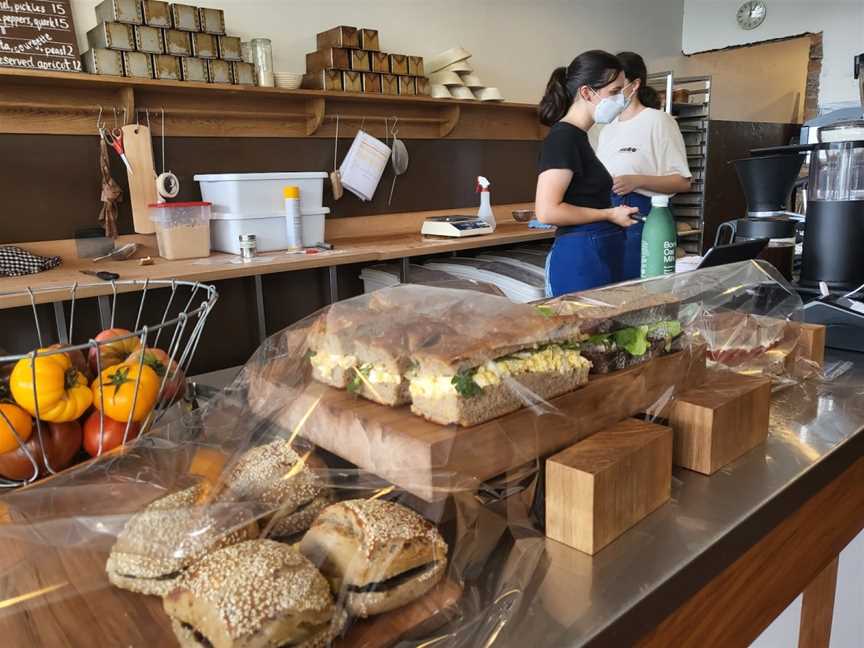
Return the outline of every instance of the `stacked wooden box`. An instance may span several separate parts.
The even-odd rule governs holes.
[[[90,49],[82,55],[84,67],[90,73],[165,80],[255,85],[254,67],[242,60],[240,37],[227,36],[223,11],[155,0],[105,0],[95,7],[99,24],[86,33]]]
[[[411,96],[429,94],[428,80],[424,73],[423,57],[388,53],[381,51],[378,31],[373,29],[339,26],[318,34],[316,51],[306,55],[306,74],[303,80],[303,88],[333,91],[360,92],[364,93]]]

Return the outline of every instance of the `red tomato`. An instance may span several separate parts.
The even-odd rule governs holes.
[[[84,438],[83,443],[85,451],[93,457],[99,456],[100,422],[100,411],[93,411],[84,422]],[[102,442],[102,454],[121,446],[127,422],[119,422],[105,416],[104,421],[104,436]],[[140,424],[134,422],[130,425],[127,442],[137,437],[140,431]]]
[[[51,468],[57,472],[69,466],[82,446],[82,426],[76,421],[60,423],[48,423],[43,421],[41,424],[44,443],[40,443],[39,434],[34,427],[33,433],[26,445],[39,467],[39,476],[43,477],[50,474],[46,468],[42,453],[43,444]],[[32,478],[34,472],[32,463],[20,447],[14,450],[0,455],[0,475],[13,480],[24,480]]]
[[[98,348],[89,348],[89,364],[94,376],[98,374],[97,363],[97,356],[101,354],[101,371],[122,363],[134,352],[140,348],[140,339],[136,337],[131,337],[113,342],[107,341],[132,334],[129,330],[117,328],[113,328],[100,332],[94,339],[98,342],[102,342]]]

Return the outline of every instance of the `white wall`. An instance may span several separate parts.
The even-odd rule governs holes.
[[[822,111],[859,104],[859,96],[856,83],[852,76],[852,60],[854,55],[864,51],[864,0],[766,0],[768,10],[766,20],[759,28],[749,31],[742,30],[737,24],[735,14],[743,0],[685,0],[682,41],[683,52],[687,54],[802,34],[808,32],[823,32],[823,55],[820,91],[820,107]]]
[[[641,52],[649,63],[655,58],[680,55],[683,0],[651,0],[651,11],[635,12],[636,0],[309,0],[202,0],[201,5],[225,9],[228,32],[245,38],[264,36],[273,39],[277,70],[304,71],[306,53],[315,49],[315,33],[339,24],[379,28],[383,49],[395,52],[428,56],[458,44],[475,54],[472,63],[484,84],[498,86],[509,100],[534,102],[539,99],[553,67],[566,64],[582,50],[600,48],[615,51],[630,49]],[[98,0],[71,0],[82,49],[86,49],[85,32],[96,23],[93,9]]]

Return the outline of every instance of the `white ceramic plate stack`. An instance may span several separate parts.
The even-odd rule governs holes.
[[[299,89],[304,75],[301,73],[287,72],[274,72],[274,78],[276,87],[287,89]]]
[[[430,74],[430,95],[437,98],[452,98],[462,100],[503,101],[503,97],[498,88],[486,87],[475,73],[469,62],[471,55],[468,51],[461,47],[454,47],[428,59],[426,64]]]

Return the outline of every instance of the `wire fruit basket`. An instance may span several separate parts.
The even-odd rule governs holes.
[[[59,342],[46,347],[38,306],[40,292],[58,292],[57,286],[1,293],[5,297],[19,297],[31,303],[38,349],[15,355],[0,355],[0,488],[15,488],[62,471],[82,455],[82,447],[91,458],[110,452],[151,429],[186,392],[186,377],[208,317],[219,296],[214,287],[196,282],[172,280],[126,280],[111,282],[110,318],[107,306],[108,297],[99,297],[98,304],[103,330],[83,343],[74,344],[76,303],[105,285],[76,283],[68,286],[70,307],[68,329],[64,323],[65,315],[62,304],[56,317]],[[141,292],[134,324],[130,329],[115,328],[119,293]],[[142,324],[146,304],[154,315],[155,324]]]

